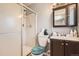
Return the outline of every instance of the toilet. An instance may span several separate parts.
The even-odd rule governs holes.
[[[46,45],[47,45],[48,39],[49,36],[47,35],[38,35],[38,43],[39,45],[34,47],[32,50],[32,55],[38,56],[42,56],[44,53]]]

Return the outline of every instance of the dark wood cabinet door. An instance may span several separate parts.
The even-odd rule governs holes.
[[[65,55],[68,56],[79,56],[79,42],[75,41],[65,41]]]
[[[63,40],[51,39],[50,40],[50,50],[51,54],[50,52],[51,56],[64,56],[64,41]]]

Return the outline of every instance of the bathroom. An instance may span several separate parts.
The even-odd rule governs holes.
[[[52,9],[59,6],[59,7],[69,5],[68,3],[3,3],[1,4],[0,2],[0,14],[1,12],[0,17],[0,56],[31,56],[35,54],[32,53],[33,48],[35,49],[39,48],[37,49],[40,49],[40,47],[38,43],[39,43],[42,44],[45,42],[44,44],[48,44],[47,45],[48,52],[47,50],[43,55],[48,56],[53,56],[53,53],[50,52],[53,52],[49,50],[51,50],[51,46],[50,46],[53,41],[51,41],[53,38],[56,39],[60,38],[61,40],[63,39],[67,39],[66,37],[67,35],[70,39],[71,41],[71,37],[73,41],[74,39],[78,41],[79,29],[78,31],[79,25],[78,25],[79,23],[78,19],[79,19],[78,17],[76,17],[79,15],[79,10],[78,12],[79,6],[79,4],[78,3],[74,3],[75,4],[77,4],[77,8],[76,5],[74,8],[78,9],[76,10],[77,12],[77,16],[75,17],[74,17],[76,21],[77,19],[77,23],[76,23],[77,25],[74,24],[73,26],[52,26],[56,24],[53,23],[53,21],[55,17],[54,17],[55,15],[53,14],[53,11],[56,11]],[[72,34],[75,33],[74,36],[78,38],[76,39],[74,38]],[[44,34],[44,32],[46,29],[46,34]],[[43,47],[45,51],[46,48]],[[70,5],[72,4],[73,6],[73,4],[72,2]],[[41,39],[42,41],[43,40],[42,43],[41,43]],[[62,43],[62,45],[64,44],[66,43]],[[39,39],[40,39],[40,40],[36,40]],[[79,54],[74,54],[77,55]],[[67,43],[66,45],[68,45]],[[40,55],[39,53],[38,55]],[[73,53],[72,55],[74,55]],[[36,54],[35,56],[37,56]],[[64,9],[65,11],[65,8]],[[71,17],[72,19],[72,16]],[[64,37],[61,37],[62,36]]]

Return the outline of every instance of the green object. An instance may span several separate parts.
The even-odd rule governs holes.
[[[32,54],[37,55],[39,55],[44,52],[44,47],[38,46],[34,47],[32,50]]]

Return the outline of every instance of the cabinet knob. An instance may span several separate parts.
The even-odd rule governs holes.
[[[64,43],[61,43],[61,45],[64,45]]]
[[[68,45],[68,43],[65,43],[65,45]]]

